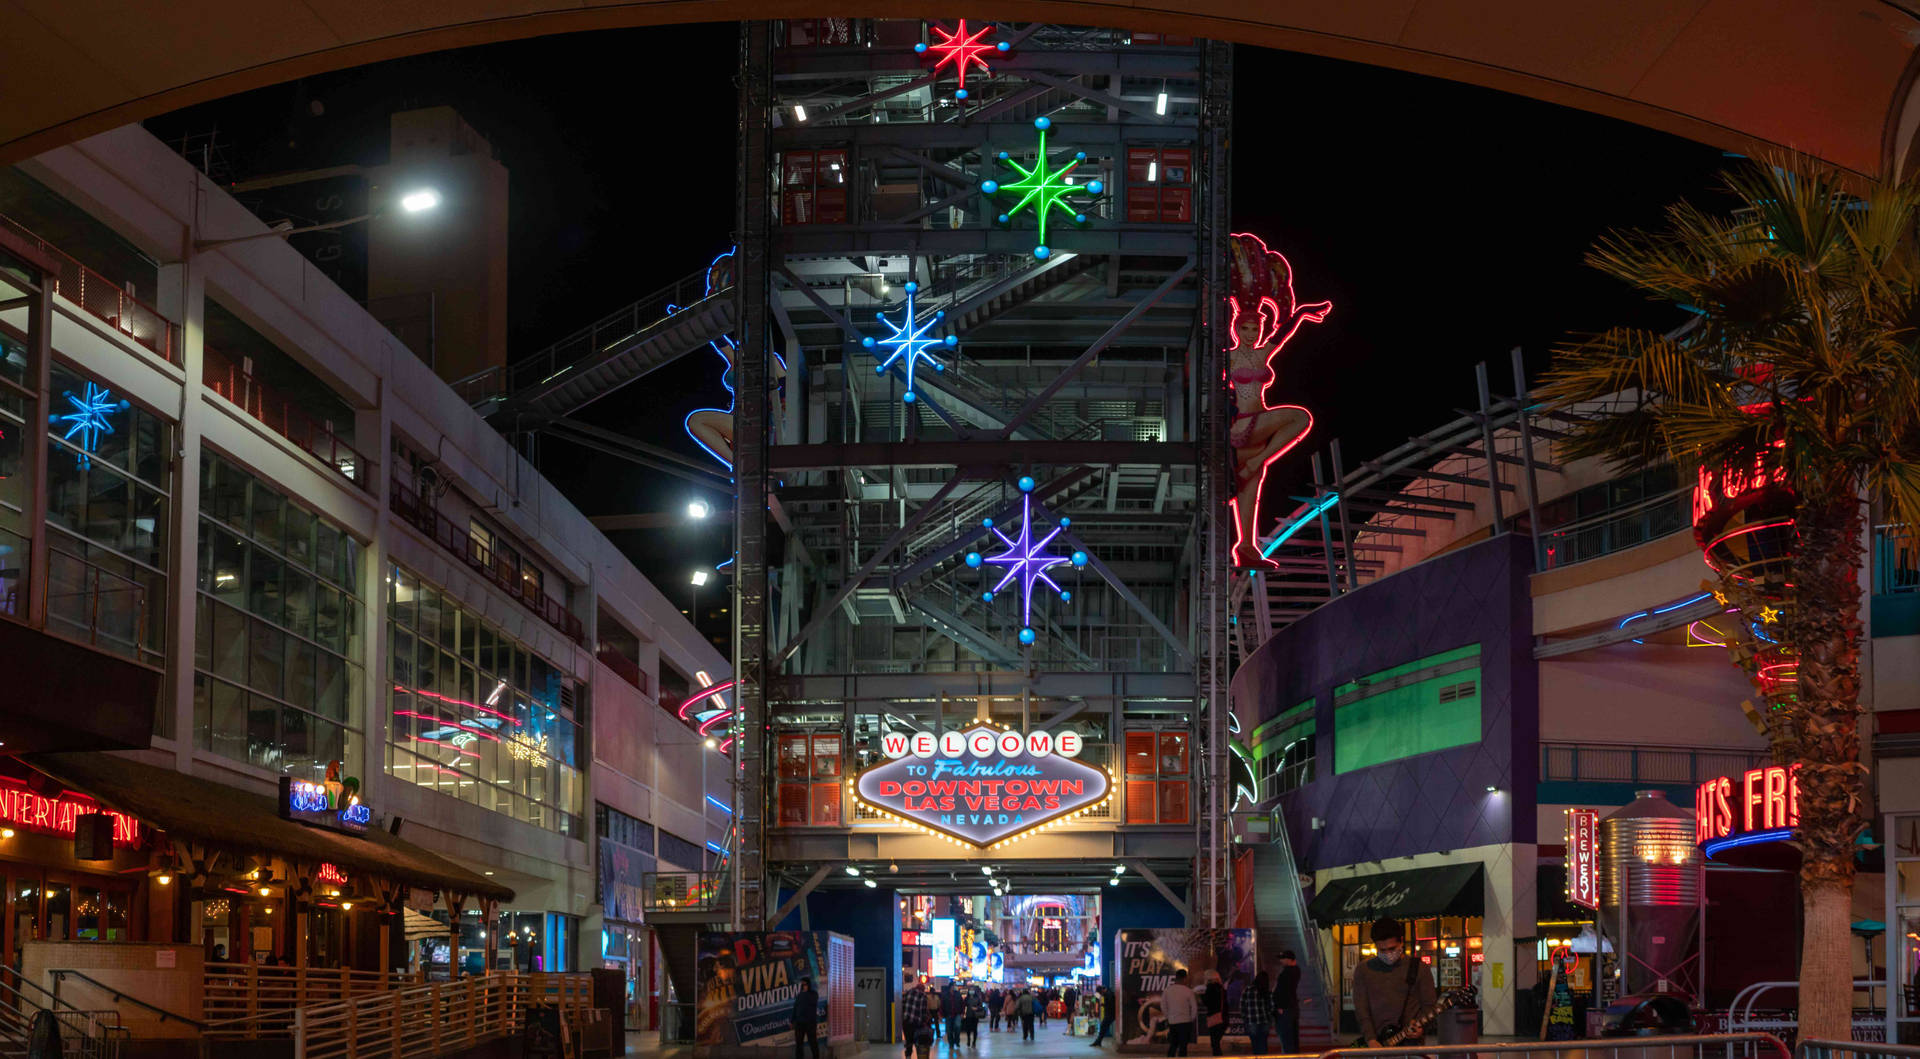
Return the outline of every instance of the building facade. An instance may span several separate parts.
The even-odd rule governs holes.
[[[730,666],[592,525],[404,345],[203,174],[139,128],[124,128],[33,158],[0,179],[8,260],[0,524],[7,557],[3,633],[20,644],[27,685],[69,689],[66,706],[95,737],[60,740],[30,716],[1,721],[10,787],[32,795],[7,815],[98,804],[128,817],[111,857],[153,869],[109,888],[123,924],[90,926],[51,896],[76,866],[53,849],[74,824],[27,824],[0,844],[0,873],[36,884],[9,887],[8,943],[87,938],[200,942],[225,954],[377,968],[404,955],[434,974],[509,966],[573,971],[601,965],[603,952],[640,973],[649,947],[619,888],[636,886],[595,848],[609,821],[637,821],[619,833],[635,854],[694,868],[727,837],[727,769],[674,714],[687,687],[728,679]],[[309,785],[365,817],[335,860],[317,860],[297,811]],[[293,832],[267,823],[252,845],[188,808],[224,796],[285,821],[283,784],[294,783]],[[382,952],[353,921],[408,911],[452,922],[417,948]],[[450,193],[416,240],[488,209]],[[212,894],[233,877],[269,883]],[[32,751],[73,750],[57,763]]]

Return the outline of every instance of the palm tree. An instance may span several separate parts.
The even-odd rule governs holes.
[[[1847,1040],[1851,1005],[1849,922],[1856,840],[1870,815],[1859,737],[1861,571],[1865,512],[1876,503],[1891,521],[1920,528],[1920,192],[1914,184],[1861,186],[1802,158],[1744,163],[1721,178],[1734,208],[1718,214],[1683,203],[1670,207],[1663,230],[1610,233],[1589,253],[1588,263],[1649,295],[1697,314],[1695,325],[1672,336],[1624,326],[1561,347],[1545,383],[1544,398],[1563,407],[1597,408],[1563,445],[1566,457],[1602,457],[1623,470],[1670,460],[1687,473],[1758,467],[1785,491],[1794,521],[1775,585],[1785,595],[1775,628],[1798,666],[1783,690],[1760,707],[1776,761],[1798,764],[1803,925],[1800,988],[1800,1036]]]

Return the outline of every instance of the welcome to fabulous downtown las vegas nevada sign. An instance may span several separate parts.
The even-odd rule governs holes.
[[[1111,796],[1111,781],[1105,770],[1074,760],[1085,745],[1078,733],[1017,732],[982,723],[964,730],[941,733],[888,733],[882,737],[882,750],[890,760],[861,773],[851,784],[859,801],[879,813],[959,844],[988,848],[1013,842],[1040,828],[1099,807]]]

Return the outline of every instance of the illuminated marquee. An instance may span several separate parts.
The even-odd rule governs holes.
[[[371,809],[356,796],[347,793],[343,785],[311,782],[282,776],[280,783],[279,812],[282,818],[318,826],[355,833],[364,833],[371,821]]]
[[[1790,839],[1799,822],[1797,777],[1800,766],[1773,765],[1746,771],[1738,780],[1727,775],[1704,782],[1696,791],[1696,841],[1708,858],[1727,848]]]
[[[1597,810],[1585,809],[1571,809],[1566,812],[1566,866],[1567,872],[1566,895],[1571,903],[1596,911],[1599,906],[1599,814]]]
[[[1085,746],[1077,732],[1023,734],[982,724],[963,731],[884,735],[881,748],[890,761],[869,769],[850,783],[858,800],[875,811],[960,844],[988,848],[1013,842],[1037,829],[1103,805],[1111,795],[1111,783],[1106,771],[1074,760]]]
[[[90,799],[67,791],[58,797],[48,797],[22,787],[0,785],[0,823],[24,830],[49,834],[71,836],[76,833],[76,818],[81,815],[104,812],[113,819],[115,846],[135,846],[139,841],[140,825],[134,818],[115,811],[103,809]]]

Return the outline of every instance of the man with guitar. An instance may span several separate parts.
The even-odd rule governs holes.
[[[1424,1023],[1436,1005],[1437,995],[1433,976],[1422,960],[1405,950],[1403,925],[1397,920],[1382,918],[1373,923],[1369,932],[1378,954],[1356,967],[1352,991],[1354,1008],[1364,1047],[1382,1047],[1390,1037],[1400,1037],[1391,1043],[1418,1043],[1424,1035]]]

